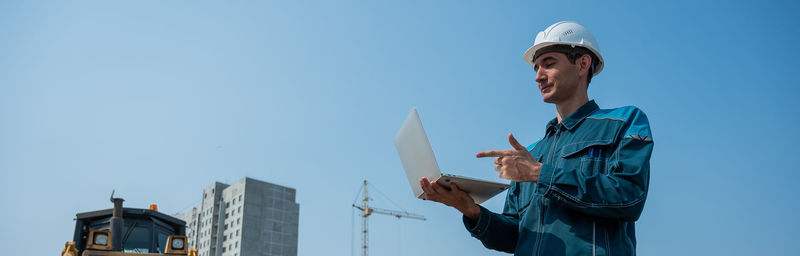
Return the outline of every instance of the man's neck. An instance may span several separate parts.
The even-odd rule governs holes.
[[[579,108],[588,102],[588,95],[584,94],[580,94],[565,101],[556,104],[557,115],[557,119],[559,123],[566,117],[573,113]]]

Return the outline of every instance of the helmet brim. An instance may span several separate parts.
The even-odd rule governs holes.
[[[523,55],[524,60],[532,67],[535,67],[534,57],[542,54],[537,55],[537,51],[553,45],[566,45],[574,47],[581,47],[587,49],[593,53],[597,57],[599,62],[595,67],[592,76],[596,76],[598,74],[603,70],[604,64],[604,60],[601,54],[591,47],[586,47],[580,44],[567,43],[563,42],[548,42],[544,43],[540,43],[530,47]]]

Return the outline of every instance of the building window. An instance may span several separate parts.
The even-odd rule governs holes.
[[[239,195],[239,199],[241,202],[242,198],[242,195]]]

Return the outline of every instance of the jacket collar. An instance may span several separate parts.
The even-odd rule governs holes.
[[[559,128],[562,126],[566,127],[568,130],[572,130],[575,127],[584,119],[589,115],[599,109],[598,105],[596,104],[594,100],[590,100],[571,114],[565,118],[559,124],[557,118],[555,118],[548,122],[547,128],[548,132],[550,129]]]

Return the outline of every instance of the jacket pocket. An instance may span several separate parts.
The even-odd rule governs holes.
[[[591,140],[571,143],[562,147],[561,153],[563,169],[574,169],[584,176],[594,176],[594,175],[606,173],[606,165],[608,157],[612,154],[613,147],[612,149],[613,139],[599,139],[595,140]]]
[[[579,168],[581,174],[586,177],[595,175],[596,174],[604,174],[606,169],[605,167],[606,163],[606,159],[596,158],[581,158],[581,165]]]

